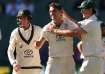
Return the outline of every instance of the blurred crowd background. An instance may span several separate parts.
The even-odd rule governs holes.
[[[42,27],[50,21],[48,12],[47,5],[51,0],[0,0],[0,74],[11,74],[11,66],[8,60],[7,54],[7,50],[9,42],[9,38],[12,30],[18,26],[16,22],[16,15],[19,9],[29,9],[32,14],[32,23],[36,25],[38,25]],[[69,14],[78,20],[81,20],[82,19],[81,14],[78,8],[76,7],[83,1],[81,0],[59,0],[60,3],[64,8],[67,12]],[[97,15],[104,23],[105,21],[105,0],[96,0],[96,7]],[[77,42],[75,38],[74,40],[74,45]]]

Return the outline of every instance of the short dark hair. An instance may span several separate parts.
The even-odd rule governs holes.
[[[92,10],[93,14],[96,14],[96,11],[93,7]]]
[[[59,3],[55,1],[51,1],[50,3],[49,1],[48,7],[48,11],[50,7],[53,7],[59,10],[63,9],[62,8],[62,7]]]

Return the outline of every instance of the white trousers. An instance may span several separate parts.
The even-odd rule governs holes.
[[[80,74],[103,74],[103,59],[98,57],[86,57],[87,60],[88,58],[88,63],[86,68],[85,68],[83,72],[80,72]]]
[[[75,69],[74,66],[74,61],[72,57],[73,56],[68,56],[70,57],[49,57],[47,64],[46,71],[45,69],[45,74],[74,74]]]
[[[104,62],[103,69],[104,73],[102,74],[105,74],[105,60],[104,58]]]
[[[21,69],[17,72],[15,72],[14,69],[12,74],[40,74],[41,69]]]

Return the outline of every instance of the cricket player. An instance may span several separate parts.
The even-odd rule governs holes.
[[[103,23],[101,24],[102,36],[102,44],[105,52],[105,24]],[[104,73],[102,74],[105,74],[105,59],[104,57],[104,62],[103,69]]]
[[[74,74],[75,69],[74,68],[74,61],[72,56],[73,54],[73,41],[72,37],[74,33],[70,31],[76,28],[78,26],[70,20],[68,19],[63,18],[63,9],[59,3],[55,2],[51,2],[49,5],[49,12],[51,20],[51,22],[44,26],[42,33],[42,34],[39,40],[34,43],[34,46],[37,48],[42,46],[45,40],[47,40],[49,43],[49,56],[46,69],[45,74]]]
[[[79,22],[81,25],[82,30],[79,30],[83,33],[81,33],[82,47],[82,52],[85,57],[85,60],[88,61],[88,64],[83,64],[82,69],[84,65],[87,65],[85,69],[83,69],[85,70],[79,73],[81,74],[103,74],[103,67],[102,67],[104,59],[103,61],[103,57],[105,57],[105,53],[103,48],[102,46],[102,42],[101,38],[102,40],[101,31],[101,27],[100,25],[101,23],[98,19],[95,14],[96,12],[94,7],[94,3],[88,0],[84,0],[86,1],[83,1],[79,7],[81,10],[81,12],[83,16],[84,20],[83,20]]]
[[[13,73],[11,74],[40,74],[41,67],[40,62],[39,50],[34,48],[33,45],[32,45],[35,40],[39,40],[38,39],[40,35],[41,29],[39,26],[33,25],[32,26],[31,21],[32,17],[30,12],[28,11],[30,10],[19,10],[18,14],[17,15],[17,19],[19,27],[18,27],[12,31],[9,43],[8,52],[7,50],[9,60],[11,64],[13,67]],[[14,56],[14,52],[16,51],[16,53]]]

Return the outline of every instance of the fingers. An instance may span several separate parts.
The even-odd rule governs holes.
[[[35,49],[39,49],[39,41],[37,41],[35,40],[33,44],[33,46]]]
[[[17,73],[20,69],[22,67],[18,64],[14,64],[13,67],[13,68]]]

